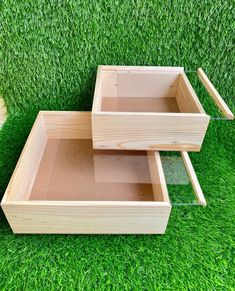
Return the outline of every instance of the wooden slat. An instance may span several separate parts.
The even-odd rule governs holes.
[[[234,119],[234,115],[229,108],[223,99],[209,79],[205,73],[202,69],[203,68],[199,68],[197,72],[200,79],[204,85],[210,95],[219,108],[226,117],[226,118],[231,120]]]
[[[93,101],[92,112],[100,111],[101,107],[101,103],[102,99],[100,98],[102,95],[102,80],[101,76],[102,72],[102,66],[98,66],[96,80],[94,96]]]
[[[3,99],[0,97],[0,127],[2,126],[6,119],[7,112],[5,104]]]
[[[7,188],[3,198],[3,203],[6,199],[11,200],[26,200],[29,198],[33,185],[40,163],[46,144],[47,140],[47,136],[45,127],[44,122],[42,117],[42,113],[39,113],[36,119],[26,143],[22,152],[10,181]]]
[[[155,201],[161,201],[161,199],[165,202],[171,203],[170,202],[169,197],[163,169],[162,166],[160,155],[158,151],[152,152],[148,151],[147,154],[148,154],[148,158],[150,174],[151,177],[154,196]]]
[[[171,204],[164,202],[107,202],[103,201],[83,202],[58,202],[54,201],[48,202],[30,201],[23,203],[3,203],[2,207],[10,225],[15,233],[61,233],[105,234],[109,233],[114,234],[161,234],[165,232],[171,209]]]
[[[100,65],[101,70],[105,70],[124,71],[133,71],[138,72],[139,70],[142,74],[143,71],[153,73],[158,72],[165,73],[163,72],[170,73],[180,73],[184,72],[184,68],[182,67],[170,67],[152,66],[120,66],[104,65]]]
[[[179,91],[177,95],[177,99],[180,109],[182,105],[182,112],[195,113],[197,113],[196,112],[205,114],[205,112],[194,90],[185,73],[182,73],[179,78],[178,87],[179,85],[180,93]]]
[[[188,153],[184,151],[182,151],[181,154],[183,160],[191,182],[196,195],[199,203],[204,206],[208,205],[207,204],[203,193],[198,180],[195,172],[190,159]]]
[[[210,117],[204,114],[186,113],[185,114],[179,113],[121,113],[113,112],[114,113],[105,112],[101,113],[94,113],[92,117],[93,145],[94,149],[118,149],[159,150],[172,150],[179,151],[183,150],[192,151],[199,151],[206,132]]]

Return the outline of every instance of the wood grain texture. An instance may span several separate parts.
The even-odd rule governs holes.
[[[183,160],[191,182],[196,195],[199,203],[200,204],[204,206],[208,205],[207,204],[205,198],[198,180],[192,164],[190,159],[188,153],[184,151],[182,151],[181,154]]]
[[[102,66],[98,66],[96,79],[94,95],[93,102],[92,111],[100,111],[101,107],[101,101],[102,101],[100,97],[103,93],[102,84],[101,74]]]
[[[175,97],[177,86],[178,75],[185,70],[181,67],[167,67],[135,66],[100,66],[98,66],[94,96],[93,103],[92,112],[100,112],[101,108],[102,97],[126,97],[130,96],[139,97]]]
[[[104,65],[100,65],[99,67],[101,70],[108,71],[112,70],[117,71],[133,71],[138,72],[136,71],[147,72],[151,72],[155,73],[156,72],[169,73],[173,72],[174,73],[181,73],[185,70],[184,69],[183,67],[173,67],[155,66],[122,66]]]
[[[109,97],[116,97],[123,98],[129,97],[150,98],[154,98],[175,97],[177,88],[178,80],[179,73],[164,73],[160,72],[152,73],[141,72],[135,73],[137,72],[132,72],[119,71],[117,74],[116,89],[117,87],[117,96],[106,95]],[[103,93],[101,97],[106,97]]]
[[[41,159],[43,155],[44,149],[46,145],[47,140],[47,136],[45,127],[42,115],[42,113],[39,113],[36,119],[25,145],[12,176],[9,183],[3,198],[3,203],[6,199],[13,200],[27,200],[31,192],[33,185]]]
[[[3,199],[1,205],[11,227],[15,233],[118,233],[164,233],[167,225],[171,209],[167,196],[163,196],[161,202],[149,201],[84,201],[66,201],[66,193],[63,194],[64,200],[59,201],[51,200],[30,200],[32,189],[38,169],[41,163],[42,159],[49,136],[52,142],[57,142],[56,137],[63,139],[71,138],[73,144],[73,139],[85,139],[91,136],[91,130],[90,113],[84,112],[40,112],[35,122],[12,177],[9,184]],[[74,133],[74,126],[79,131]],[[72,168],[77,163],[73,161]],[[62,142],[63,147],[67,140]],[[52,170],[49,166],[48,171]],[[63,174],[61,179],[63,183]]]
[[[153,152],[148,152],[148,158],[150,174],[151,177],[153,190],[155,201],[163,200],[169,203],[170,203],[166,182],[162,165],[160,155],[161,154],[157,151]]]
[[[91,112],[56,111],[41,111],[44,121],[47,133],[48,138],[53,139],[92,139],[91,132]]]
[[[0,127],[2,126],[6,119],[7,114],[7,110],[3,99],[0,97]]]
[[[171,209],[171,204],[164,202],[136,202],[110,203],[106,202],[98,203],[99,202],[72,203],[60,202],[62,203],[50,202],[52,203],[42,202],[40,203],[36,202],[15,203],[2,205],[5,214],[12,228],[14,233],[56,233],[105,234],[111,233],[114,234],[130,234],[134,233],[139,234],[161,234],[165,232]]]
[[[197,72],[200,80],[201,80],[205,87],[208,92],[213,99],[214,101],[222,112],[227,118],[231,120],[234,119],[234,115],[225,102],[214,86],[209,79],[205,73],[202,69],[203,68],[199,68]]]
[[[180,111],[183,113],[200,113],[205,114],[205,112],[197,96],[188,79],[185,73],[182,73],[179,77],[177,90],[176,97]]]
[[[164,67],[99,66],[97,77],[97,81],[92,110],[92,127],[93,147],[96,149],[148,150],[199,151],[201,147],[209,122],[209,116],[205,114],[204,110],[184,72],[184,68]]]
[[[105,112],[101,113],[93,113],[92,119],[93,143],[93,147],[96,149],[116,149],[157,150],[166,150],[179,151],[183,150],[192,151],[199,151],[201,147],[207,128],[210,117],[204,114],[192,114],[170,113],[114,113]]]

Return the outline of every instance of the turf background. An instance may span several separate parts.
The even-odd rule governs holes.
[[[0,192],[2,196],[27,137],[38,110],[91,110],[97,64],[184,66],[187,71],[193,71],[202,66],[213,83],[233,111],[235,111],[234,99],[235,37],[235,1],[151,1],[110,1],[104,0],[92,1],[43,1],[35,0],[23,1],[3,0],[1,4],[0,61],[0,92],[7,106],[9,117],[0,133]],[[2,213],[0,215],[0,290],[7,290],[210,290],[235,290],[234,272],[235,266],[235,180],[234,162],[235,130],[234,122],[220,121],[211,121],[201,153],[190,154],[192,161],[208,203],[207,208],[174,206],[166,234],[162,236],[146,236],[130,235],[126,236],[24,235],[13,235]],[[206,111],[213,116],[221,116],[193,72],[188,75]]]

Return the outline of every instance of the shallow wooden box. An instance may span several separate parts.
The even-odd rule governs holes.
[[[92,116],[93,148],[98,149],[171,150],[199,151],[201,147],[208,125],[210,118],[205,112],[186,75],[182,67],[139,67],[117,66],[99,66],[97,74],[96,85],[93,103]]]
[[[131,151],[93,150],[91,136],[91,112],[45,112],[41,111],[38,115],[21,155],[3,198],[1,205],[11,227],[15,233],[150,233],[164,233],[166,228],[171,210],[171,204],[169,198],[161,160],[159,152]],[[183,151],[182,156],[200,204],[206,204],[202,193],[187,153]]]

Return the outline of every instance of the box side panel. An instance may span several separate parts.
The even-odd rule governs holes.
[[[58,233],[99,234],[149,234],[160,234],[165,232],[171,209],[171,204],[165,203],[161,206],[141,206],[141,202],[139,206],[101,205],[52,205],[37,205],[33,205],[7,204],[1,205],[14,233],[49,233],[54,234]]]
[[[101,105],[101,98],[103,89],[102,86],[102,66],[98,66],[97,74],[96,78],[95,89],[93,101],[92,112],[100,111]]]
[[[148,158],[149,168],[150,172],[155,201],[162,201],[159,199],[162,199],[167,202],[170,203],[170,201],[168,193],[167,186],[164,173],[160,156],[160,153],[157,151],[149,151],[147,152]]]
[[[176,92],[179,74],[175,73],[169,73],[165,74],[161,73],[150,74],[142,73],[131,73],[119,72],[117,75],[117,97],[137,97],[141,98],[152,97],[158,98],[165,97],[176,97]],[[112,96],[106,96],[111,98]]]
[[[69,111],[53,112],[44,111],[43,116],[47,133],[49,139],[91,139],[91,112],[73,112]]]
[[[201,147],[209,122],[209,116],[200,114],[154,114],[148,115],[140,114],[111,114],[113,113],[107,114],[99,113],[101,114],[93,114],[92,119],[93,145],[94,149],[123,149],[156,150],[168,150],[179,151],[183,150],[188,151],[199,151]]]
[[[47,141],[47,136],[43,118],[41,113],[39,113],[36,119],[28,138],[18,161],[15,169],[7,188],[2,201],[11,200],[27,200],[29,197],[41,160]]]
[[[176,97],[176,92],[179,74],[180,73],[175,72],[165,73],[157,72],[147,73],[123,71],[103,71],[102,76],[102,97],[121,98],[135,97],[140,98],[149,98]]]
[[[181,74],[179,78],[176,96],[177,101],[181,112],[190,113],[200,113],[205,114],[205,112],[197,96],[188,79],[186,75],[184,73],[182,74]]]

